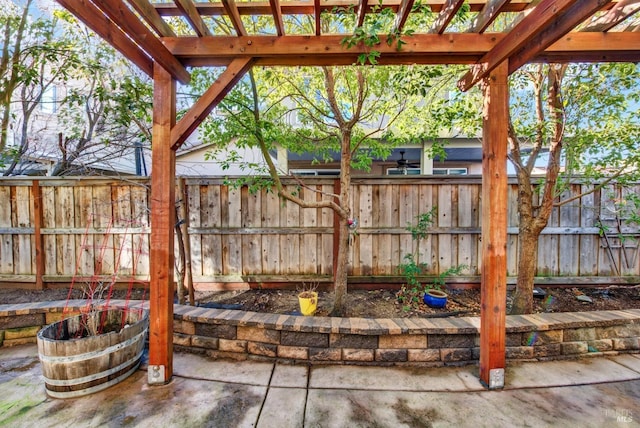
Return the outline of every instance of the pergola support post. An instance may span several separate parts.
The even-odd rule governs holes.
[[[155,63],[154,70],[154,85],[152,147],[151,206],[150,265],[150,312],[148,384],[165,384],[171,381],[173,369],[173,310],[174,288],[174,236],[175,214],[175,150],[172,149],[171,130],[175,123],[176,113],[176,80],[164,69]]]
[[[504,388],[506,320],[506,282],[507,262],[506,257],[507,235],[507,150],[508,128],[508,61],[504,61],[494,69],[484,83],[482,186],[482,248],[481,293],[480,358],[480,381],[490,389]]]

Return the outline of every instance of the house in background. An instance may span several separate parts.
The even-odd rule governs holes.
[[[481,174],[482,150],[480,141],[476,138],[451,138],[439,142],[444,143],[446,156],[443,160],[436,156],[435,160],[431,158],[429,143],[411,145],[395,148],[387,159],[373,159],[370,172],[354,171],[354,173],[359,175],[363,174],[377,176],[392,175],[466,175]],[[309,153],[300,154],[278,150],[277,156],[279,165],[291,174],[298,175],[313,175],[317,176],[338,175],[340,166],[340,154],[335,152],[329,162],[315,163],[313,154]]]

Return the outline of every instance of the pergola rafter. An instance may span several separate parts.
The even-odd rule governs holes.
[[[640,61],[639,0],[424,0],[419,10],[413,10],[414,0],[325,0],[272,0],[258,1],[224,0],[217,2],[186,0],[158,3],[147,0],[59,0],[57,1],[154,79],[154,95],[151,208],[151,269],[149,383],[167,383],[172,377],[173,234],[175,215],[175,152],[189,135],[252,66],[351,65],[360,54],[372,49],[358,45],[348,49],[341,42],[354,28],[331,27],[331,18],[322,23],[321,15],[353,10],[357,28],[367,24],[366,15],[389,7],[396,16],[389,30],[402,38],[403,46],[376,45],[380,64],[469,64],[473,67],[458,83],[464,91],[481,82],[485,99],[483,142],[483,180],[482,247],[482,302],[480,334],[480,380],[492,389],[504,385],[505,344],[506,242],[506,157],[508,110],[508,75],[527,62],[536,61]],[[226,70],[180,121],[176,123],[176,82],[189,82],[187,67],[224,66]],[[249,33],[243,24],[242,16],[270,16],[273,21],[272,36]],[[184,18],[194,32],[190,35],[178,35],[164,19],[172,17]],[[313,27],[307,35],[288,25],[292,15],[305,15]],[[433,15],[424,28],[417,28],[411,19],[411,13],[424,13],[427,5]],[[237,35],[229,36],[227,29],[214,28],[219,16],[227,16]],[[472,15],[470,20],[455,19],[464,4]],[[412,36],[401,36],[402,31],[411,29]]]
[[[209,29],[195,7],[194,3],[190,0],[175,0],[175,4],[181,11],[183,15],[195,31],[198,36],[210,36],[212,35]],[[235,17],[233,13],[234,11],[229,8],[227,2],[223,1],[226,10],[229,15]]]
[[[443,8],[439,13],[435,21],[431,27],[428,32],[431,33],[442,34],[460,9],[464,3],[464,0],[447,0]]]

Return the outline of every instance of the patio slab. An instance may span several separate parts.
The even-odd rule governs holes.
[[[366,390],[433,391],[461,391],[484,390],[478,378],[478,368],[470,365],[461,367],[409,368],[384,367],[340,366],[312,367],[309,388],[323,388],[330,389],[338,385],[343,389]]]
[[[212,360],[197,355],[176,353],[174,357],[175,375],[168,385],[148,386],[146,370],[139,370],[123,382],[106,390],[88,396],[64,400],[51,398],[46,395],[35,345],[3,349],[0,355],[0,425],[20,428],[73,426],[78,427],[249,427],[399,427],[403,426],[544,427],[567,426],[595,427],[612,426],[639,427],[640,419],[636,409],[640,408],[640,355],[623,355],[607,358],[513,364],[507,368],[507,389],[500,391],[488,391],[479,386],[476,367],[392,368],[349,366],[296,366],[247,361],[241,362]]]

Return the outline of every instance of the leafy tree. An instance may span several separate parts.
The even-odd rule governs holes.
[[[221,104],[219,109],[227,114],[210,120],[205,126],[204,136],[222,145],[231,140],[241,147],[246,146],[259,147],[268,167],[268,184],[273,186],[282,198],[306,208],[331,208],[339,218],[339,240],[335,284],[334,314],[343,313],[346,292],[349,224],[351,217],[349,191],[352,169],[367,170],[373,157],[387,157],[393,145],[383,137],[407,104],[408,98],[396,97],[392,89],[392,69],[355,66],[335,68],[331,67],[269,70],[254,69]],[[318,163],[327,160],[335,153],[340,153],[340,194],[321,194],[319,200],[310,201],[301,197],[299,191],[291,191],[282,184],[280,174],[269,152],[279,146],[292,151],[313,153]],[[297,120],[295,128],[286,121],[293,117]],[[299,185],[304,187],[304,182],[299,179]]]
[[[514,77],[516,101],[512,104],[509,131],[509,158],[515,167],[519,185],[518,211],[519,215],[518,279],[511,312],[519,314],[533,312],[533,286],[536,269],[538,237],[548,222],[553,208],[570,203],[583,195],[568,198],[563,195],[568,181],[572,176],[579,174],[594,184],[592,192],[614,182],[620,185],[639,178],[640,172],[640,157],[638,146],[640,140],[639,101],[640,68],[633,64],[565,65],[552,64],[528,66]],[[534,166],[547,149],[546,174],[540,180],[534,176]],[[539,203],[535,204],[536,188],[540,188]],[[526,97],[531,97],[535,104],[526,101]]]
[[[239,146],[260,147],[268,169],[269,178],[251,179],[250,186],[272,185],[282,198],[306,208],[331,208],[338,217],[338,247],[333,314],[343,314],[347,283],[348,237],[351,218],[349,192],[352,170],[369,170],[373,158],[386,158],[397,143],[415,143],[438,134],[439,127],[426,113],[425,105],[430,104],[446,79],[455,84],[443,67],[374,67],[356,65],[346,67],[301,67],[294,69],[253,69],[223,101],[218,108],[223,114],[209,119],[203,128],[203,136],[221,147],[232,140]],[[340,153],[340,194],[322,194],[315,201],[301,198],[299,191],[291,191],[282,184],[280,175],[287,172],[278,170],[269,153],[279,147],[298,153],[312,153],[318,163],[331,160],[336,153]],[[356,39],[344,39],[347,45],[364,42],[373,50],[360,58],[361,65],[367,62],[375,63],[375,45],[380,42],[376,34],[389,30],[395,16],[390,11],[374,16],[368,16],[364,26],[354,34]],[[335,20],[323,19],[324,32],[355,25],[355,15],[350,8],[337,15]],[[202,81],[200,72],[195,72],[194,77],[196,92],[201,93],[212,83],[212,75]],[[233,154],[223,161],[223,166],[240,161],[239,156]],[[398,34],[391,34],[387,39],[388,43],[402,44]],[[313,28],[313,21],[292,24]],[[255,169],[259,165],[252,164],[245,167]],[[299,187],[304,187],[304,181],[298,180]],[[412,78],[420,78],[417,84]],[[425,10],[425,17],[431,12]]]
[[[35,21],[26,14],[32,2],[28,1],[23,12],[25,18],[24,35],[21,40],[16,39],[9,51],[16,52],[21,45],[21,54],[15,60],[13,76],[3,88],[14,89],[11,97],[21,108],[18,114],[10,112],[11,103],[3,110],[8,126],[13,128],[18,144],[6,151],[5,158],[9,160],[4,175],[21,174],[28,165],[28,159],[56,159],[49,174],[56,175],[86,173],[94,170],[92,166],[107,168],[110,161],[119,159],[126,153],[132,153],[135,145],[151,142],[151,85],[147,79],[139,76],[107,45],[78,23],[68,12],[58,11],[49,18],[42,15]],[[56,87],[65,93],[64,100],[55,103],[57,112],[43,123],[43,116],[35,117],[36,108],[42,104],[44,92]],[[3,137],[8,134],[3,127]]]
[[[613,183],[621,185],[639,178],[640,155],[637,144],[640,139],[638,86],[640,82],[640,68],[633,64],[536,64],[525,66],[509,78],[511,84],[508,158],[515,167],[518,183],[519,238],[518,243],[518,278],[511,313],[531,313],[533,309],[533,291],[537,262],[538,238],[548,222],[554,208],[574,201],[585,194],[566,197],[566,185],[572,177],[579,177],[592,183],[591,192]],[[443,126],[463,128],[472,134],[481,129],[480,106],[477,92],[459,98],[444,109]],[[537,175],[535,168],[544,163],[544,175]]]

